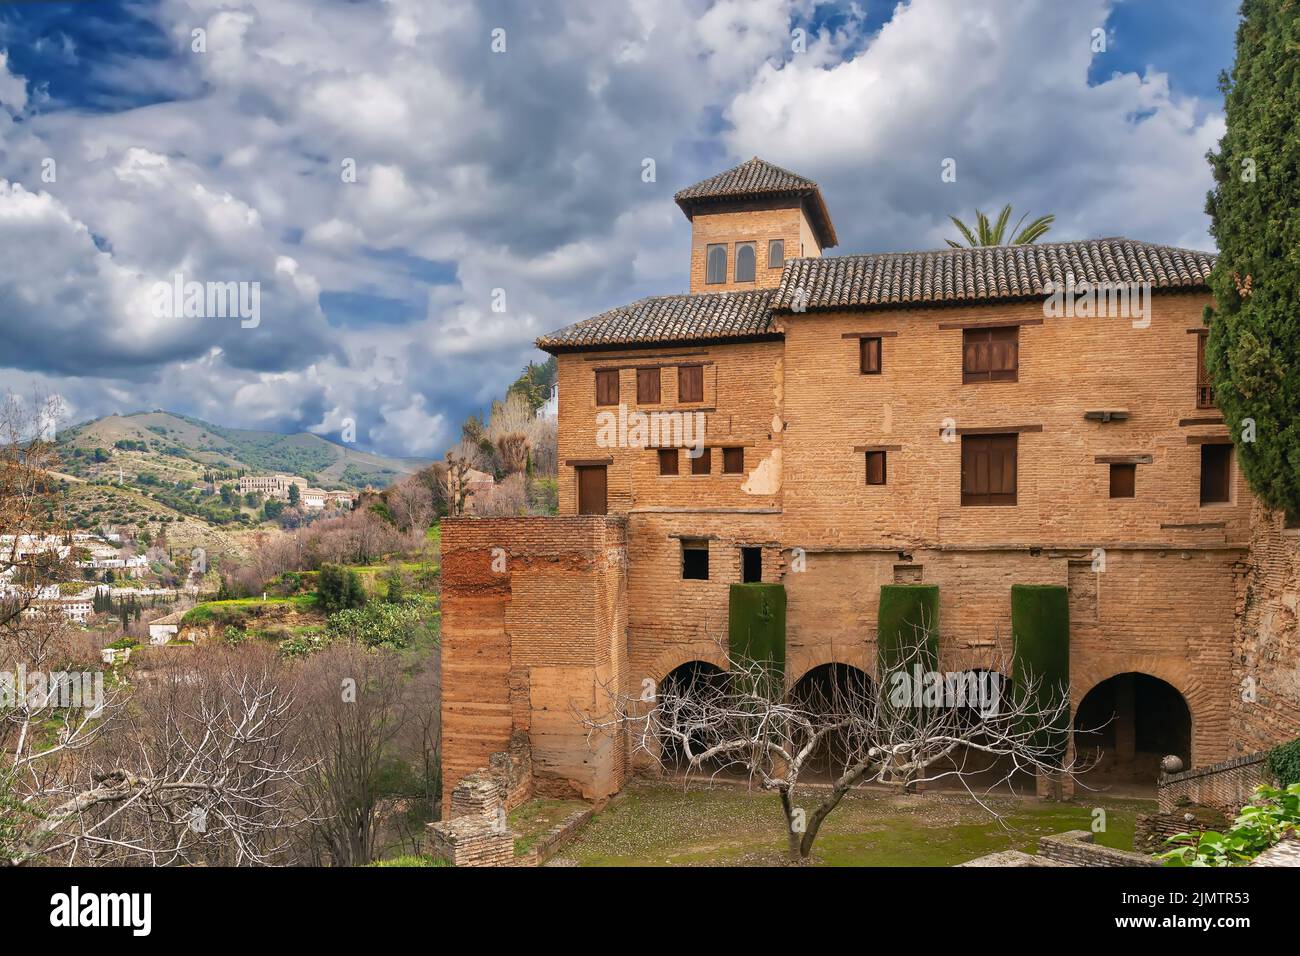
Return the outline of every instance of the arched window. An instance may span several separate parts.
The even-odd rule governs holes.
[[[755,282],[756,268],[756,257],[755,246],[753,242],[737,244],[735,272],[735,282]]]
[[[721,244],[707,246],[706,259],[706,283],[711,284],[725,283],[727,274],[727,255],[726,246]]]

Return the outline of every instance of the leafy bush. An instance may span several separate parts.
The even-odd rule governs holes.
[[[321,567],[317,582],[318,601],[322,610],[329,614],[344,610],[362,607],[366,602],[366,595],[359,576],[356,572],[336,565],[326,564]]]
[[[1300,827],[1300,783],[1290,785],[1284,790],[1267,786],[1257,787],[1251,804],[1243,808],[1233,827],[1226,832],[1208,831],[1198,834],[1183,833],[1169,838],[1168,843],[1184,844],[1156,857],[1168,866],[1219,867],[1244,865]]]
[[[410,646],[428,628],[423,619],[423,608],[420,602],[413,601],[408,603],[396,604],[376,602],[365,607],[340,611],[329,618],[327,626],[331,636],[337,639],[352,639],[371,647],[398,649]]]
[[[1300,737],[1289,743],[1280,745],[1269,752],[1267,762],[1269,770],[1280,787],[1288,787],[1293,784],[1300,783]]]
[[[329,642],[328,636],[318,631],[305,631],[280,641],[277,646],[280,653],[283,657],[291,659],[305,657],[326,647]]]

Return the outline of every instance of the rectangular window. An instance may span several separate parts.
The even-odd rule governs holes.
[[[744,451],[743,447],[729,447],[723,449],[723,474],[736,474],[743,473],[744,469]]]
[[[706,247],[706,284],[718,284],[725,283],[727,279],[727,248],[725,244],[711,244]]]
[[[1131,498],[1135,497],[1136,464],[1112,463],[1110,467],[1109,480],[1109,498]]]
[[[870,451],[865,453],[866,461],[866,484],[871,485],[886,485],[886,451],[881,451]]]
[[[619,401],[619,371],[615,369],[596,371],[596,405],[617,405]]]
[[[682,539],[682,579],[709,580],[709,552],[707,539]]]
[[[961,505],[1015,505],[1017,501],[1017,434],[962,436],[961,461]]]
[[[784,264],[784,241],[780,239],[769,240],[768,249],[768,268],[782,268]]]
[[[1206,365],[1206,348],[1208,333],[1197,334],[1197,408],[1215,408],[1213,389]]]
[[[998,381],[1018,381],[1018,326],[1007,327],[963,329],[963,383]]]
[[[754,242],[746,242],[736,244],[735,273],[735,282],[754,282],[756,278],[756,247]]]
[[[1227,503],[1230,499],[1230,485],[1232,454],[1232,444],[1201,444],[1200,504]]]
[[[711,464],[711,449],[704,447],[698,457],[691,458],[691,471],[692,475],[706,475],[710,474]]]
[[[762,578],[761,547],[741,547],[742,583],[760,583]]]
[[[658,404],[661,400],[661,368],[642,368],[637,370],[637,404]]]
[[[882,339],[878,337],[860,338],[860,374],[881,374],[881,355]]]
[[[683,402],[698,402],[703,401],[703,366],[683,366],[678,368],[678,401]]]
[[[658,455],[659,473],[661,476],[668,475],[675,476],[679,474],[679,451],[675,448],[658,449]]]

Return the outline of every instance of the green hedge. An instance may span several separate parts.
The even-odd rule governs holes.
[[[878,613],[877,657],[882,684],[901,658],[905,658],[924,633],[926,668],[933,669],[937,666],[939,611],[939,588],[935,585],[913,584],[882,585]]]
[[[783,688],[786,658],[786,593],[783,585],[771,583],[738,583],[730,585],[728,629],[730,659],[737,664],[750,661],[762,664],[767,670],[775,691]]]
[[[1069,625],[1068,590],[1062,585],[1013,585],[1011,591],[1011,619],[1013,643],[1013,692],[1019,701],[1030,676],[1038,681],[1037,700],[1040,707],[1053,707],[1063,693],[1068,693],[1069,675]],[[1068,711],[1046,733],[1045,741],[1063,752],[1068,741],[1069,717]]]

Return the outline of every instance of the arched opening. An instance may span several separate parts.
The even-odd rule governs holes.
[[[1092,765],[1085,775],[1085,782],[1154,785],[1160,770],[1160,760],[1167,755],[1176,755],[1188,768],[1191,755],[1191,717],[1189,708],[1179,691],[1165,681],[1143,673],[1131,672],[1117,675],[1099,683],[1080,702],[1075,715],[1074,730],[1076,756],[1083,766]]]
[[[846,711],[855,711],[872,707],[875,699],[875,686],[869,675],[857,667],[837,662],[815,666],[802,676],[791,689],[789,699],[792,704],[817,714],[823,715]],[[805,766],[814,775],[837,776],[846,769],[852,756],[844,734],[834,734],[824,738]]]
[[[948,683],[952,699],[943,705],[955,708],[955,731],[969,740],[971,745],[956,748],[949,760],[936,763],[927,772],[935,789],[1009,790],[1016,793],[1033,793],[1036,785],[1033,773],[1018,767],[1012,755],[992,753],[980,748],[981,744],[995,746],[984,728],[997,721],[1016,705],[1012,678],[990,668],[973,668],[950,677]]]
[[[694,659],[676,667],[660,681],[658,690],[660,758],[663,768],[673,772],[691,772],[679,731],[687,731],[691,751],[697,753],[710,745],[710,732],[707,728],[691,727],[699,706],[726,693],[727,673],[714,664]],[[715,765],[698,768],[702,772],[710,772],[719,768]]]

